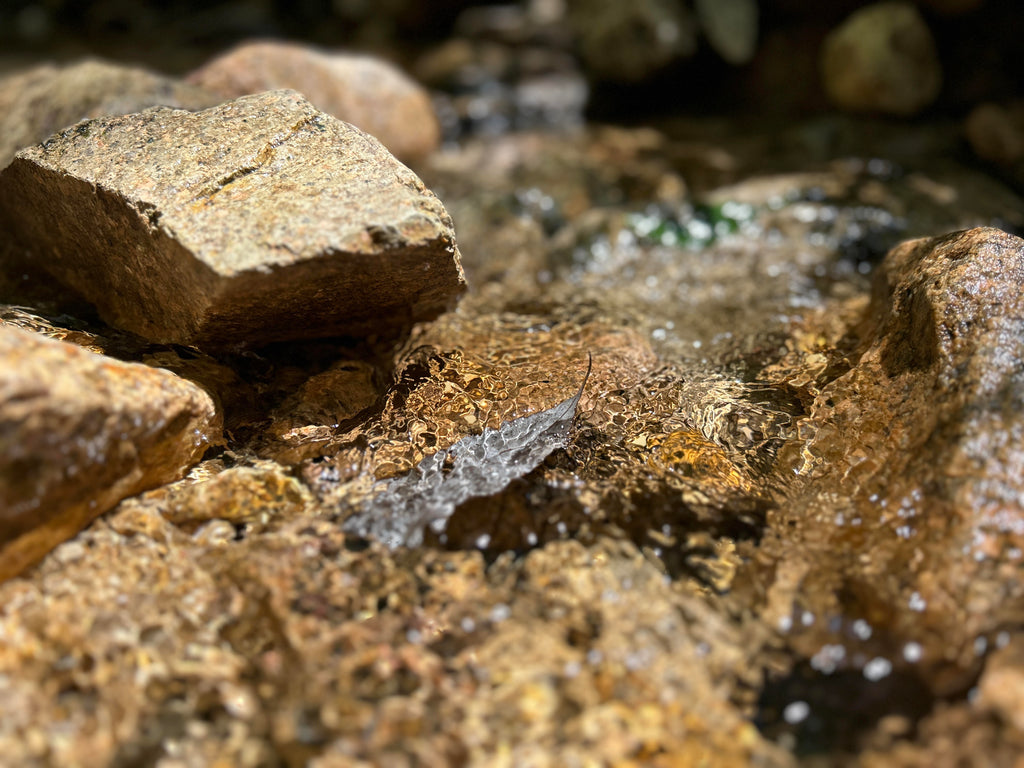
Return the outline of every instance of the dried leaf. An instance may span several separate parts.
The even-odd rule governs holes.
[[[591,369],[590,364],[577,394],[547,410],[506,423],[499,429],[486,429],[480,434],[467,436],[447,449],[439,451],[424,459],[409,474],[380,483],[378,492],[365,508],[348,519],[343,526],[346,532],[377,539],[392,548],[421,545],[425,526],[430,525],[440,530],[459,504],[471,498],[491,495],[500,491],[513,480],[526,474],[539,465],[550,453],[566,444],[573,419]]]

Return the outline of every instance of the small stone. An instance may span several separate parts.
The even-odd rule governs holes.
[[[677,60],[695,54],[697,46],[697,30],[693,15],[684,4],[669,0],[640,0],[630,3],[623,3],[616,0],[571,0],[568,4],[570,24],[576,34],[579,53],[588,72],[594,79],[625,83],[642,81]]]
[[[343,335],[394,335],[413,322],[430,319],[451,306],[464,285],[451,219],[438,199],[372,136],[320,112],[295,92],[279,91],[241,98],[197,114],[159,107],[137,114],[83,122],[24,152],[0,175],[0,206],[9,232],[53,275],[93,303],[104,321],[156,341],[223,348],[261,345],[275,341]]]
[[[696,0],[695,9],[704,33],[714,50],[728,63],[738,65],[750,63],[757,49],[758,31],[759,29],[757,0]]]
[[[197,86],[188,84],[136,67],[130,67],[92,59],[60,67],[48,64],[13,74],[0,80],[0,168],[7,165],[19,149],[40,142],[55,132],[86,118],[132,113],[158,105],[194,110],[207,108],[221,101],[219,97]]]
[[[879,112],[903,116],[916,114],[935,100],[941,87],[942,73],[935,43],[927,24],[913,5],[903,2],[881,2],[860,9],[829,35],[823,46],[821,64],[824,88],[830,99],[841,108],[853,111]]]
[[[965,123],[965,134],[971,148],[978,157],[993,163],[1011,166],[1024,158],[1024,105],[1018,103],[1005,106],[991,103],[985,103],[979,105],[972,110]]]
[[[0,581],[15,576],[125,497],[180,477],[219,436],[220,428],[212,400],[201,388],[167,372],[141,365],[123,363],[90,352],[72,344],[51,340],[21,329],[0,324]]]
[[[241,45],[208,63],[190,75],[189,81],[229,99],[269,90],[292,89],[304,94],[320,110],[351,123],[377,138],[396,156],[408,160],[422,157],[436,150],[440,143],[440,127],[427,92],[393,65],[372,56],[323,52],[309,46],[276,42],[249,42]]]

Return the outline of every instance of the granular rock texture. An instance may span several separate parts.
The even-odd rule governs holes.
[[[702,598],[669,581],[634,547],[607,542],[592,549],[568,541],[519,559],[507,557],[488,567],[479,553],[440,553],[429,549],[393,554],[377,546],[357,552],[332,522],[299,516],[262,535],[238,541],[231,526],[216,520],[189,537],[154,512],[125,507],[59,550],[31,578],[0,585],[0,633],[19,641],[0,650],[0,741],[11,764],[79,764],[107,765],[173,755],[191,764],[344,766],[356,764],[495,765],[565,766],[599,756],[606,764],[792,766],[788,755],[765,741],[729,702],[729,649],[737,642],[736,627],[714,615]],[[62,720],[66,736],[53,739],[49,724]],[[78,596],[76,583],[96,586]]]
[[[900,701],[964,694],[977,678],[985,650],[997,644],[1000,633],[1017,622],[1024,607],[1024,582],[1020,577],[1024,535],[1024,309],[1020,288],[1024,278],[1024,241],[995,229],[977,229],[906,243],[890,252],[876,274],[873,297],[860,326],[861,347],[849,352],[854,366],[815,392],[808,417],[799,424],[802,439],[785,449],[781,464],[796,472],[778,511],[770,515],[770,535],[762,545],[759,560],[777,557],[765,608],[767,622],[787,629],[788,642],[820,673],[846,672],[869,679],[887,679],[904,688]],[[827,681],[819,681],[820,696],[826,697]],[[800,548],[780,544],[798,537]]]
[[[451,208],[467,251],[472,290],[458,306],[388,345],[331,338],[218,354],[124,339],[111,328],[35,308],[4,308],[0,317],[93,348],[117,352],[216,385],[231,423],[223,449],[210,451],[184,478],[129,498],[0,591],[0,756],[18,764],[373,765],[896,765],[1013,765],[1021,745],[1020,404],[1021,242],[991,227],[898,245],[912,236],[968,229],[997,219],[1019,227],[1020,198],[949,156],[897,166],[878,145],[929,154],[941,137],[867,131],[843,117],[827,129],[829,141],[871,138],[854,158],[811,163],[804,134],[723,136],[718,123],[679,134],[605,128],[570,136],[518,135],[478,140],[430,159],[424,172]],[[576,394],[592,360],[590,374],[566,433],[536,435],[545,458],[529,471],[509,461],[473,487],[484,495],[446,500],[455,508],[416,545],[386,549],[379,532],[422,509],[423,494],[396,494],[401,504],[375,503],[382,488],[402,488],[427,461],[442,485],[464,459],[484,472],[501,452],[460,453],[544,419]]]
[[[38,143],[58,131],[87,118],[134,113],[153,106],[163,106],[197,110],[213,106],[223,100],[220,96],[205,90],[143,69],[94,60],[85,61],[60,67],[46,64],[0,79],[0,168],[5,167],[21,148]]]
[[[415,321],[429,319],[450,306],[464,286],[451,221],[440,202],[372,137],[319,111],[294,92],[276,91],[241,99],[198,113],[159,108],[133,115],[83,122],[18,155],[0,177],[0,205],[5,226],[46,269],[94,303],[105,321],[157,341],[224,347],[330,335],[396,334]]]
[[[173,375],[144,366],[124,364],[64,343],[0,323],[0,571],[0,580],[14,576],[125,497],[178,478],[220,434],[212,400],[202,389]]]
[[[365,55],[322,52],[307,46],[276,42],[254,42],[243,44],[208,63],[188,77],[189,81],[228,99],[269,90],[290,89],[301,93],[322,111],[354,125],[379,139],[390,151],[403,160],[420,158],[437,149],[440,143],[440,128],[427,92],[395,67],[377,58]]]

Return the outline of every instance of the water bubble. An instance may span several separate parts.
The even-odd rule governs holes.
[[[892,670],[892,665],[889,660],[881,657],[876,657],[868,662],[863,669],[863,674],[866,679],[872,682],[876,682],[888,676]]]
[[[910,663],[916,663],[922,658],[923,652],[922,646],[916,642],[912,641],[905,644],[903,648],[903,656],[906,661]]]
[[[508,605],[503,603],[499,603],[493,607],[490,613],[490,620],[494,623],[499,623],[508,619],[511,615],[511,611]]]
[[[810,707],[808,703],[804,701],[794,701],[787,705],[783,712],[783,717],[786,722],[791,725],[796,725],[804,721],[810,715]]]
[[[843,662],[846,657],[846,648],[840,644],[826,644],[811,658],[810,663],[812,668],[824,674],[832,674],[836,669],[839,664]]]
[[[855,636],[862,640],[866,640],[870,638],[872,634],[872,629],[868,622],[862,619],[857,619],[852,626],[852,630]]]

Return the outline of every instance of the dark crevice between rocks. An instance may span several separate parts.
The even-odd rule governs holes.
[[[864,742],[874,734],[882,720],[888,720],[891,738],[912,738],[918,722],[933,710],[940,700],[933,695],[925,681],[912,669],[895,670],[881,679],[871,681],[862,669],[848,669],[827,673],[814,669],[811,662],[802,661],[785,675],[767,680],[758,702],[754,722],[764,735],[788,748],[800,757],[827,756],[834,758],[841,753],[856,754],[868,745]]]

